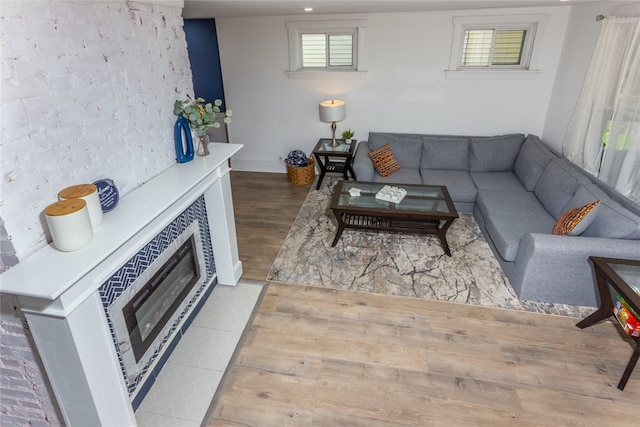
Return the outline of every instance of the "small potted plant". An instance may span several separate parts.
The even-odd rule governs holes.
[[[344,139],[346,143],[356,142],[355,141],[355,139],[353,139],[355,132],[350,129],[348,129],[342,132],[342,139]]]

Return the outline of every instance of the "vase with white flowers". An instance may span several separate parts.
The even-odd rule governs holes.
[[[221,125],[220,121],[229,124],[231,121],[232,110],[228,109],[222,113],[220,108],[222,101],[218,98],[212,103],[207,103],[201,96],[194,99],[187,95],[187,100],[176,100],[174,106],[174,114],[178,116],[181,114],[188,122],[194,138],[198,139],[198,148],[195,153],[202,156],[209,154],[208,145],[208,137],[206,133],[206,129],[211,128],[219,128]]]

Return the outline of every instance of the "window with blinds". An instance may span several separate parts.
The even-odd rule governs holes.
[[[465,71],[472,75],[479,75],[472,72],[501,71],[497,75],[505,76],[504,72],[513,71],[532,71],[531,66],[537,72],[537,59],[539,55],[533,55],[541,49],[534,49],[535,41],[540,37],[549,18],[547,14],[539,15],[470,16],[455,17],[453,21],[454,27],[454,36],[448,74],[452,76],[458,71]]]
[[[462,52],[461,65],[467,67],[512,66],[520,66],[522,61],[522,56],[526,34],[526,30],[504,30],[485,29],[481,30],[465,30]]]
[[[302,56],[302,68],[307,69],[311,68],[315,69],[326,68],[352,68],[354,65],[353,56],[353,34],[305,33],[301,34]]]
[[[323,21],[291,21],[286,23],[289,45],[289,69],[287,73],[290,78],[364,78],[366,74],[366,36],[367,20],[361,19],[349,19],[347,20]]]
[[[528,40],[528,29],[524,28],[479,28],[477,29],[465,29],[462,44],[459,68],[489,68],[493,67],[506,68],[528,68],[528,55],[530,44]]]

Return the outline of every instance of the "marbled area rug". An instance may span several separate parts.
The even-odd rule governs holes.
[[[595,308],[524,301],[519,300],[499,265],[471,213],[460,213],[446,234],[452,256],[445,255],[437,237],[392,233],[345,230],[335,247],[331,247],[337,225],[329,206],[337,178],[326,178],[318,191],[313,184],[266,279],[271,281],[335,289],[360,291],[527,311],[583,318],[592,313]]]

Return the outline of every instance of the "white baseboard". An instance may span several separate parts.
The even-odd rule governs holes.
[[[283,163],[276,161],[248,160],[250,159],[239,159],[234,157],[231,161],[231,165],[233,170],[240,171],[263,172],[280,173],[286,173],[286,168]]]

